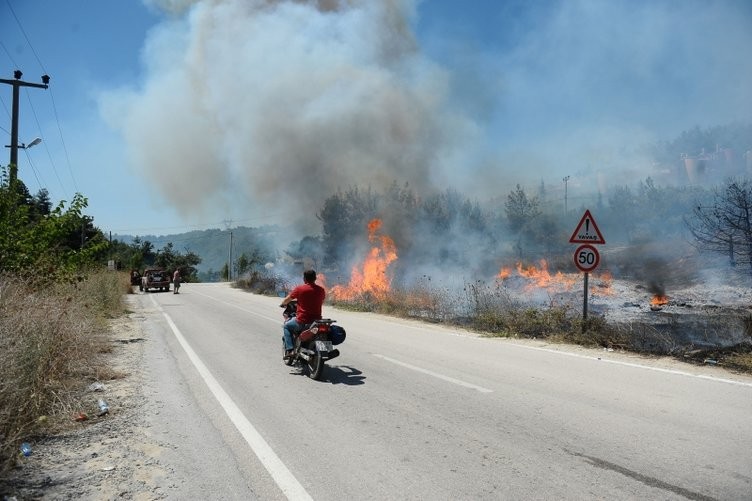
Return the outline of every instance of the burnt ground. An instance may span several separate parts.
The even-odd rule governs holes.
[[[671,260],[662,258],[652,248],[649,255],[644,248],[635,259],[635,248],[609,252],[609,264],[588,275],[588,318],[604,319],[609,332],[616,332],[614,348],[645,354],[668,355],[690,363],[717,364],[733,370],[752,373],[752,278],[741,270],[729,268],[725,262],[702,259],[695,254],[688,254]],[[584,275],[580,273],[557,274],[552,270],[543,278],[537,275],[532,277],[513,272],[501,282],[507,293],[524,305],[541,308],[552,306],[565,308],[577,315],[582,312],[584,300]]]

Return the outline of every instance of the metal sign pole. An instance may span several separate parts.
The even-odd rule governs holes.
[[[588,314],[588,291],[589,273],[585,272],[584,275],[584,288],[583,311],[583,321],[582,332],[584,333],[586,329],[586,325]]]

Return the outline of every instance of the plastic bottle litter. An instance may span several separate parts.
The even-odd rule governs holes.
[[[107,403],[104,399],[99,399],[98,402],[99,411],[98,416],[102,416],[108,414],[109,410],[109,407]]]
[[[98,382],[96,382],[89,385],[88,390],[92,392],[104,391],[105,387],[102,383]]]
[[[21,444],[20,449],[21,453],[26,457],[30,456],[32,453],[32,449],[30,444],[25,442]]]

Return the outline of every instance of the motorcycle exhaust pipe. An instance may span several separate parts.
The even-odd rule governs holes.
[[[310,361],[312,357],[317,352],[305,348],[301,348],[298,353],[298,356],[308,362]]]
[[[326,360],[330,360],[335,358],[339,356],[340,354],[339,350],[335,349],[329,352],[320,352],[321,356]],[[315,352],[308,350],[304,350],[306,351],[301,350],[298,355],[299,357],[304,359],[306,362],[310,361]]]

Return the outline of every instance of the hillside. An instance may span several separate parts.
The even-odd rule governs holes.
[[[296,238],[289,230],[276,225],[272,226],[255,227],[238,227],[227,230],[217,229],[197,230],[183,233],[167,235],[113,235],[114,239],[130,244],[137,237],[143,242],[147,241],[152,243],[155,250],[161,249],[171,242],[177,250],[184,252],[193,252],[200,256],[202,261],[197,267],[200,274],[206,274],[210,275],[214,272],[218,272],[226,265],[231,251],[233,262],[243,253],[249,256],[254,253],[265,260],[275,260],[289,246],[290,242]]]

